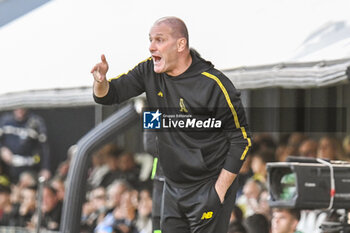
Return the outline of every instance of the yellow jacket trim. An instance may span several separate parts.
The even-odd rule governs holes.
[[[231,101],[228,93],[226,89],[220,80],[215,76],[207,72],[202,72],[203,75],[212,79],[217,83],[222,91],[229,106],[233,116],[236,128],[241,130],[243,137],[247,140],[248,144],[245,149],[240,159],[243,160],[244,160],[250,146],[251,146],[251,142],[250,138],[247,137],[247,134],[245,128],[240,126],[236,110],[235,110],[233,105]]]

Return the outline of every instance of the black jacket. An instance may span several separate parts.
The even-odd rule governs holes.
[[[103,104],[110,104],[119,103],[145,92],[150,107],[163,111],[169,111],[180,114],[201,115],[205,114],[222,122],[221,130],[174,130],[168,131],[158,130],[158,139],[159,159],[167,181],[176,185],[189,185],[195,182],[206,181],[218,175],[222,168],[237,174],[244,160],[250,145],[250,136],[244,110],[240,98],[240,94],[226,76],[214,68],[212,64],[191,51],[192,64],[184,73],[176,77],[172,77],[164,73],[159,74],[154,72],[152,59],[150,58],[140,63],[127,73],[111,79],[109,91],[105,97],[101,98],[94,96],[95,102]]]
[[[0,119],[0,147],[6,147],[11,150],[12,153],[18,155],[26,157],[40,156],[38,160],[32,167],[40,165],[41,168],[50,169],[49,150],[49,146],[47,138],[47,131],[46,126],[44,121],[41,117],[37,115],[29,112],[23,121],[17,121],[12,113],[4,114]]]

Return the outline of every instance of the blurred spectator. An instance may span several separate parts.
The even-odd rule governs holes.
[[[350,135],[349,135],[345,137],[343,141],[343,149],[345,154],[345,158],[346,160],[350,160]]]
[[[49,149],[47,139],[46,127],[42,118],[34,114],[30,113],[25,109],[20,108],[13,111],[12,113],[2,116],[0,120],[0,146],[1,158],[6,166],[11,182],[17,183],[20,174],[24,171],[30,171],[39,172],[41,169],[41,175],[47,178],[49,178],[51,174],[49,170],[50,166],[49,161]]]
[[[100,149],[93,157],[93,169],[91,175],[90,174],[91,179],[90,179],[93,187],[100,186],[106,187],[110,185],[114,180],[114,176],[117,180],[117,177],[113,174],[118,174],[119,170],[119,157],[123,152],[123,150],[113,144],[107,144]]]
[[[36,187],[27,187],[21,190],[21,199],[20,203],[16,205],[16,226],[22,227],[26,227],[30,221],[36,210]]]
[[[62,202],[59,201],[57,195],[57,191],[51,186],[47,184],[43,187],[43,197],[41,206],[42,218],[41,227],[45,228],[43,229],[54,231],[59,229],[60,222],[61,220]],[[32,218],[32,224],[34,227],[37,223],[37,214],[35,214]]]
[[[264,215],[260,214],[255,214],[250,216],[245,220],[244,225],[247,230],[247,233],[269,233],[270,231],[269,223],[267,219]]]
[[[148,189],[144,189],[140,191],[139,196],[139,200],[137,208],[137,217],[135,225],[139,233],[152,233],[152,220],[151,216],[152,212],[152,200],[151,193]]]
[[[279,144],[276,149],[275,154],[276,162],[285,162],[287,157],[289,156],[291,150],[289,149],[288,148],[286,144]]]
[[[288,141],[287,147],[289,148],[289,155],[293,155],[295,156],[299,155],[298,152],[298,150],[301,144],[306,138],[306,136],[302,133],[298,132],[294,132],[289,136]]]
[[[237,222],[242,223],[243,217],[243,213],[241,209],[236,205],[234,205],[231,215],[230,219],[230,223],[235,222]]]
[[[129,188],[129,184],[126,182],[122,180],[117,180],[112,183],[112,184],[108,186],[107,191],[107,207],[111,210],[120,205],[121,199],[121,195]]]
[[[234,222],[229,224],[228,233],[247,233],[247,232],[243,225],[241,224],[239,224],[239,225]]]
[[[60,179],[64,181],[66,178],[68,174],[68,172],[70,165],[72,159],[75,154],[76,154],[77,150],[77,145],[73,145],[71,146],[70,146],[67,152],[67,159],[61,163],[59,165],[57,169],[56,170],[55,177],[59,177]]]
[[[275,153],[275,157],[276,161],[280,162],[284,162],[288,156],[289,155],[289,151],[292,151],[287,147],[288,141],[288,139],[290,135],[286,134],[282,134],[280,137],[279,142],[276,148]]]
[[[290,209],[274,208],[272,211],[272,218],[271,227],[272,233],[291,233],[300,232],[298,231],[297,230],[297,226],[300,219],[300,211],[295,209]]]
[[[249,153],[245,161],[242,166],[238,175],[236,179],[238,180],[238,188],[237,192],[236,197],[237,198],[241,196],[243,192],[243,187],[247,180],[253,176],[253,173],[251,167],[251,153],[247,152]]]
[[[264,190],[263,186],[260,181],[257,181],[253,179],[249,179],[246,183],[243,188],[243,195],[237,200],[237,204],[241,209],[243,212],[244,217],[247,217],[254,214],[255,213],[254,209],[258,204],[258,200],[260,195],[263,191]]]
[[[50,182],[51,186],[55,189],[57,193],[57,197],[59,201],[63,202],[64,197],[65,193],[65,188],[64,181],[59,177],[54,177]]]
[[[318,144],[315,140],[311,139],[305,139],[301,144],[299,148],[299,155],[304,157],[308,157],[315,158],[317,157],[317,152]]]
[[[255,146],[258,147],[258,150],[270,150],[275,151],[276,147],[276,145],[271,135],[272,134],[264,133],[260,133],[258,134],[254,134],[253,138]]]
[[[135,203],[135,197],[137,201],[137,193],[133,190],[127,189],[121,194],[120,201],[119,205],[116,206],[113,211],[106,215],[106,216],[100,224],[98,224],[95,230],[96,233],[116,232],[121,233],[136,233],[138,232],[135,225],[136,213],[137,203]]]
[[[36,202],[35,198],[36,191],[35,191],[37,183],[36,178],[36,174],[30,171],[25,171],[20,174],[18,183],[11,185],[11,191],[10,200],[14,207],[15,219],[10,225],[13,226],[26,226],[26,223],[30,221],[30,219],[34,212],[35,206],[35,202]]]
[[[11,205],[10,196],[11,191],[10,188],[8,186],[0,185],[0,226],[14,226],[15,224],[15,210],[12,204]]]
[[[299,148],[301,144],[305,139],[307,137],[303,134],[298,132],[296,132],[289,135],[284,135],[281,139],[279,144],[276,150],[275,156],[277,161],[281,162],[285,162],[287,157],[290,156],[299,156]]]
[[[102,183],[101,181],[101,186],[107,187],[110,184],[115,180],[118,179],[122,179],[126,180],[129,184],[135,188],[136,187],[140,184],[139,178],[140,172],[140,168],[136,163],[132,154],[128,152],[123,152],[125,153],[117,154],[112,154],[109,158],[108,163],[110,170],[103,178]]]
[[[317,153],[317,157],[319,158],[333,160],[341,159],[343,157],[341,151],[341,147],[339,143],[336,138],[328,136],[325,136],[320,139]]]
[[[237,204],[241,209],[243,211],[244,217],[247,217],[252,215],[256,213],[260,213],[265,215],[267,218],[269,215],[269,208],[267,198],[268,198],[268,194],[265,185],[260,182],[260,181],[252,179],[249,179],[246,183],[243,189],[243,195],[237,199]]]
[[[140,178],[140,167],[135,161],[134,155],[132,153],[128,152],[122,154],[119,159],[119,168],[121,173],[119,177],[117,178],[127,180],[135,189],[140,183],[139,176]]]
[[[269,150],[260,150],[252,154],[251,168],[253,172],[254,179],[261,181],[262,183],[266,183],[267,175],[266,164],[269,162],[274,162],[275,160],[273,151]]]
[[[82,228],[86,230],[88,231],[86,232],[93,232],[94,228],[96,227],[98,222],[102,221],[106,213],[106,202],[107,204],[106,197],[106,191],[104,187],[97,187],[89,192],[88,198],[88,202],[87,202],[83,205],[82,216]]]
[[[135,199],[136,201],[138,193],[134,191],[136,190],[132,190],[130,191],[126,191],[126,192],[122,194],[121,203],[121,205],[114,210],[113,213],[115,220],[113,224],[113,228],[114,232],[133,233],[138,233],[135,223],[136,217],[137,203],[135,203]]]
[[[37,185],[36,174],[30,171],[25,171],[20,174],[18,183],[11,186],[11,202],[14,203],[19,203],[22,190],[29,187],[36,187]]]
[[[117,169],[116,159],[115,161],[113,157],[118,157],[112,155],[119,155],[123,151],[115,145],[113,144],[106,144],[100,149],[92,155],[92,167],[89,175],[88,180],[89,185],[93,188],[99,187],[101,184],[103,178],[110,170],[111,169]]]
[[[237,206],[235,204],[231,214],[229,228],[228,233],[246,233],[246,230],[244,226],[243,225],[243,213],[241,209]]]
[[[22,172],[19,177],[19,180],[17,185],[21,188],[32,187],[37,185],[37,179],[36,174],[33,173],[29,171],[25,171],[27,172]]]

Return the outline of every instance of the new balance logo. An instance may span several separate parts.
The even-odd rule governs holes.
[[[207,212],[204,212],[201,218],[201,220],[208,219],[212,218],[213,214],[213,212],[211,211]]]

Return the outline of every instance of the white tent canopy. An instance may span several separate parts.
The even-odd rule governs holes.
[[[350,21],[342,20],[341,21],[329,22],[324,25],[311,34],[301,45],[290,58],[282,62],[268,65],[243,67],[225,70],[226,75],[232,80],[241,88],[247,89],[268,87],[309,88],[320,87],[349,82],[350,52]]]
[[[206,0],[200,1],[163,1],[159,0],[151,1],[77,0],[53,0],[48,3],[0,29],[0,57],[2,86],[0,84],[0,109],[7,109],[21,106],[52,106],[81,105],[93,103],[91,91],[92,78],[89,72],[94,64],[99,61],[100,54],[105,53],[110,64],[110,77],[123,73],[148,56],[148,32],[153,22],[162,16],[175,15],[183,19],[187,24],[190,34],[190,45],[198,50],[204,58],[212,61],[218,69],[231,70],[235,67],[263,64],[278,64],[283,61],[293,61],[291,54],[300,55],[303,48],[295,49],[316,29],[331,22],[350,22],[348,11],[350,4],[349,0],[315,0],[309,1],[299,0],[291,1],[269,0],[212,1]],[[319,60],[340,59],[350,54],[349,43],[344,43],[342,48],[347,48],[347,54],[334,55],[330,58],[319,56],[313,59]],[[233,76],[227,73],[238,88],[258,88],[254,84],[247,87]]]

